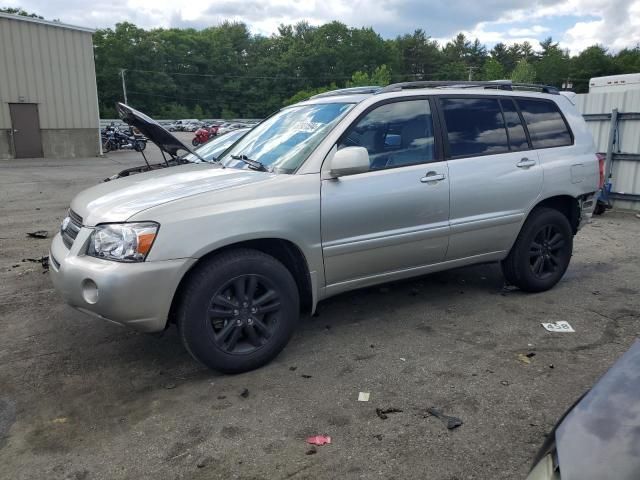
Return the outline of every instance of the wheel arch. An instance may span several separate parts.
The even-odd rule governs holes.
[[[311,313],[315,310],[316,299],[313,290],[313,285],[307,260],[301,249],[292,241],[280,238],[258,238],[231,243],[217,248],[200,257],[182,277],[173,295],[167,325],[175,322],[175,314],[179,305],[182,290],[195,269],[204,262],[224,252],[235,249],[242,248],[257,250],[273,257],[282,263],[290,272],[294,278],[299,292],[301,311]]]
[[[572,231],[574,235],[577,233],[580,220],[580,206],[578,198],[568,195],[555,195],[538,201],[530,210],[527,216],[527,220],[532,213],[532,212],[539,208],[552,208],[562,213],[568,220],[571,226]]]

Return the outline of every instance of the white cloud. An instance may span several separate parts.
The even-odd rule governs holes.
[[[303,20],[318,24],[337,19],[353,27],[370,26],[387,38],[420,28],[433,37],[445,41],[461,31],[491,46],[498,42],[510,43],[528,41],[536,46],[538,41],[549,35],[574,53],[593,43],[600,43],[615,50],[640,43],[640,0],[486,0],[471,2],[467,0],[450,0],[425,4],[424,0],[200,0],[197,4],[190,0],[109,0],[105,2],[87,2],[83,0],[5,0],[4,5],[17,6],[39,13],[47,18],[58,18],[64,22],[94,27],[109,27],[120,21],[129,21],[146,28],[175,26],[200,28],[217,24],[224,20],[244,21],[254,32],[268,35],[275,32],[280,23],[290,24]]]

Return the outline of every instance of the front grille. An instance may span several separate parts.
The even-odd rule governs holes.
[[[61,234],[63,242],[67,248],[71,248],[82,226],[83,218],[73,211],[74,210],[69,209],[68,213],[68,217],[70,220],[66,228],[61,230]]]

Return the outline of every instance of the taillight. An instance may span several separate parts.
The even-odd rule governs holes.
[[[601,153],[597,153],[596,156],[598,160],[599,164],[599,188],[603,187],[605,183],[605,169],[606,157],[605,155]]]

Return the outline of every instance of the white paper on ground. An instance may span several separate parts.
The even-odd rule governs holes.
[[[554,323],[542,323],[541,325],[547,330],[551,332],[573,333],[575,331],[567,321],[558,321]]]
[[[369,401],[370,393],[368,392],[359,392],[358,399],[358,401],[364,402],[368,402]]]

